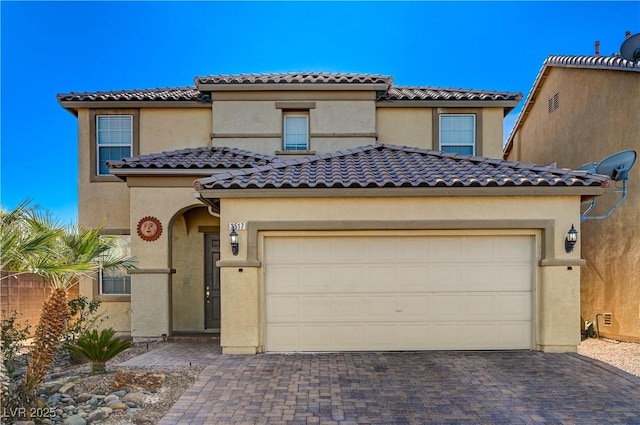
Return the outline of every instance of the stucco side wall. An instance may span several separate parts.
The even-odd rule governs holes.
[[[91,182],[91,164],[90,115],[88,109],[79,109],[78,114],[78,221],[82,226],[90,228],[101,226],[108,228],[127,228],[129,224],[129,192],[125,182]]]
[[[154,153],[184,148],[191,148],[209,146],[211,141],[209,136],[212,130],[211,108],[141,108],[140,113],[140,154]]]
[[[630,93],[640,93],[640,75],[636,72],[559,68],[551,68],[527,119],[515,135],[513,148],[507,159],[542,164],[557,162],[560,167],[576,168],[583,164],[598,161],[611,154],[628,149],[640,150],[640,135],[636,118],[640,112],[640,97]],[[582,254],[588,263],[582,269],[581,300],[581,320],[595,322],[597,313],[612,313],[612,326],[604,326],[601,315],[599,328],[602,336],[640,342],[640,229],[640,167],[636,164],[629,175],[627,200],[607,219],[586,221],[582,226]],[[619,195],[606,195],[598,198],[595,214],[602,214],[615,203]],[[559,97],[559,108],[552,113],[548,113],[548,100],[557,93]]]
[[[378,142],[391,144],[411,146],[427,149],[434,149],[432,137],[432,110],[429,108],[378,108],[376,112],[377,122]]]
[[[502,108],[484,108],[482,111],[482,118],[483,122],[482,127],[482,156],[494,158],[502,158],[503,152],[503,136],[504,114]]]
[[[375,221],[386,223],[420,221],[435,234],[450,234],[460,224],[453,224],[448,228],[438,227],[438,222],[457,223],[466,222],[471,224],[467,230],[457,230],[458,234],[507,234],[527,231],[535,236],[538,249],[537,260],[555,261],[579,259],[579,249],[569,254],[564,251],[564,237],[573,223],[579,231],[579,219],[578,198],[573,196],[551,197],[514,197],[449,197],[427,198],[361,198],[339,199],[334,198],[244,199],[222,199],[222,229],[228,228],[229,222],[246,222],[248,226],[259,226],[259,222],[275,222],[288,223],[292,229],[304,231],[296,226],[296,222],[335,222],[334,231],[351,230],[362,235],[368,232],[352,225],[360,221]],[[262,272],[258,272],[260,265],[242,261],[249,259],[247,246],[261,242],[248,240],[248,231],[240,231],[240,251],[238,256],[233,256],[228,243],[221,244],[224,284],[221,301],[229,307],[223,310],[223,348],[229,353],[261,349],[262,305],[255,309],[251,305],[238,310],[230,308],[237,299],[261,299]],[[553,351],[574,351],[580,337],[579,305],[576,301],[566,302],[563,297],[577,295],[576,289],[579,285],[579,266],[568,267],[557,264],[552,266],[538,266],[532,280],[535,292],[542,297],[536,305],[537,331],[535,346],[539,349]],[[509,229],[518,227],[517,221],[552,221],[551,229]],[[501,222],[497,229],[487,229],[486,221]],[[408,234],[411,230],[397,230]],[[225,323],[235,325],[227,327]]]

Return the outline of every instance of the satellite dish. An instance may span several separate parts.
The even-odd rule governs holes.
[[[600,215],[590,216],[589,213],[596,205],[596,197],[592,198],[590,205],[585,211],[581,213],[581,222],[588,220],[606,219],[624,202],[627,196],[627,183],[629,170],[633,167],[636,159],[636,152],[632,150],[625,150],[609,156],[598,162],[585,164],[578,169],[591,172],[595,171],[596,174],[606,175],[615,181],[622,181],[622,189],[617,187],[607,193],[620,193],[621,195],[617,202],[606,212]]]
[[[596,174],[597,173],[596,170],[598,163],[596,162],[591,162],[593,163],[588,163],[581,166],[576,169],[586,171],[590,173]]]
[[[607,157],[600,161],[596,166],[596,173],[606,175],[615,181],[628,180],[628,172],[634,164],[636,159],[636,152],[632,150],[625,150],[627,151],[622,151]]]
[[[640,61],[640,33],[639,33],[626,39],[622,44],[620,48],[620,53],[623,58],[628,60],[634,62]]]

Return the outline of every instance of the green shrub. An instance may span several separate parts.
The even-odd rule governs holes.
[[[119,339],[115,335],[116,331],[112,328],[108,328],[100,331],[96,330],[86,331],[80,335],[75,343],[64,344],[67,349],[84,357],[92,362],[94,372],[105,372],[105,363],[132,346],[131,341]]]
[[[29,335],[31,326],[27,323],[23,326],[19,326],[16,322],[18,313],[15,310],[10,316],[6,316],[6,312],[2,310],[0,320],[0,335],[2,362],[5,367],[6,372],[10,375],[13,373],[13,367],[11,364],[18,352],[22,347]]]
[[[63,338],[65,343],[74,343],[80,335],[88,331],[97,327],[109,317],[97,313],[102,301],[89,301],[87,297],[83,296],[79,297],[68,301],[69,308],[71,314],[71,318],[68,324]]]

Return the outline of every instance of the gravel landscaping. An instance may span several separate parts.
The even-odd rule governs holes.
[[[640,377],[640,344],[636,343],[615,341],[616,340],[590,338],[583,341],[578,348],[578,353],[584,356],[599,360],[636,376]]]

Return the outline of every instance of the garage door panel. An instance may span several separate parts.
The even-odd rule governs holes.
[[[332,350],[342,349],[343,350],[351,350],[349,349],[357,350],[361,349],[360,347],[366,346],[365,341],[365,326],[358,324],[347,324],[343,325],[335,325],[333,331],[334,337]]]
[[[496,276],[500,273],[497,266],[489,265],[475,264],[464,267],[462,279],[465,283],[464,290],[469,291],[493,291],[497,290]]]
[[[462,290],[464,289],[463,280],[463,271],[460,266],[448,265],[437,265],[431,267],[429,271],[429,290],[434,291],[441,291]]]
[[[267,278],[270,284],[268,289],[272,293],[289,293],[298,291],[299,284],[300,268],[292,266],[273,266],[268,268],[268,274]]]
[[[316,321],[324,321],[325,317],[332,317],[332,306],[333,304],[331,296],[319,296],[298,297],[298,305],[300,306],[299,315],[301,321],[311,322]]]
[[[531,320],[531,305],[530,296],[524,292],[520,294],[504,294],[497,297],[497,314],[499,317],[503,317],[510,320]]]
[[[398,268],[398,279],[396,283],[397,291],[402,292],[424,291],[428,290],[429,280],[429,267],[424,265],[404,265]]]
[[[334,268],[333,287],[333,292],[362,292],[364,288],[364,267],[361,265],[353,265],[343,266],[341,265]]]
[[[348,297],[342,296],[336,296],[334,299],[333,315],[327,317],[326,320],[335,321],[342,321],[346,320],[359,321],[365,320],[365,301],[363,296],[352,296]]]
[[[413,350],[454,349],[531,348],[532,284],[532,237],[428,237],[424,236],[398,237],[370,237],[331,237],[265,238],[266,351]],[[504,262],[503,246],[513,250]],[[287,256],[272,252],[280,250],[282,240]]]
[[[333,268],[329,266],[300,266],[299,283],[298,292],[305,293],[331,292],[333,279]]]
[[[300,319],[299,312],[300,311],[299,304],[299,297],[294,295],[293,296],[279,295],[271,295],[267,301],[267,305],[266,318],[267,322],[295,322]]]
[[[430,301],[431,320],[436,321],[456,320],[463,317],[463,294],[432,294]]]
[[[376,292],[387,292],[399,290],[398,268],[394,267],[375,265],[366,268],[364,271],[365,275],[364,279],[366,286],[366,290],[371,293]]]

